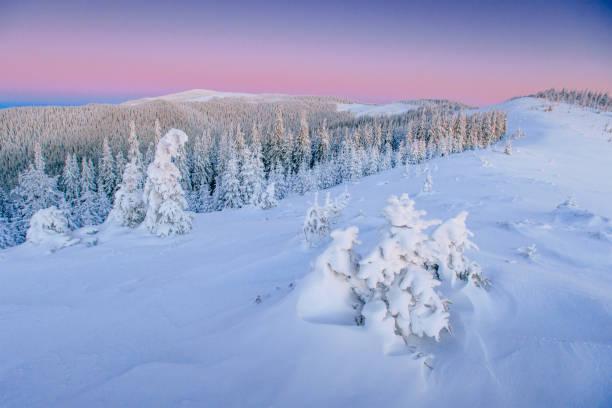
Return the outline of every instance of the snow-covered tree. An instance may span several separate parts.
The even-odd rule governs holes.
[[[144,220],[145,212],[145,207],[143,197],[143,171],[141,165],[142,161],[137,137],[133,128],[130,139],[129,160],[126,166],[123,174],[122,181],[115,195],[114,206],[108,217],[120,224],[132,228],[137,226]]]
[[[258,203],[258,206],[262,209],[269,209],[274,207],[277,205],[277,201],[275,197],[275,187],[274,183],[269,183],[265,190],[263,191]]]
[[[98,194],[96,187],[95,180],[94,167],[91,159],[82,158],[82,164],[80,182],[80,193],[78,209],[78,216],[80,225],[86,226],[100,224],[103,220],[102,215],[108,212],[109,201],[104,193]],[[104,198],[102,202],[99,201],[100,197]]]
[[[151,233],[160,236],[166,236],[176,234],[183,234],[189,232],[192,226],[192,220],[191,215],[185,212],[187,205],[180,182],[180,172],[172,161],[187,140],[187,136],[182,130],[170,129],[157,145],[155,158],[147,171],[147,178],[144,189],[144,196],[147,207],[144,224]]]
[[[342,211],[348,204],[350,197],[349,191],[345,191],[333,200],[332,200],[329,191],[326,195],[324,206],[325,213],[328,220],[330,224],[335,224],[338,220],[340,216]]]
[[[65,209],[66,205],[62,194],[57,187],[57,177],[49,177],[45,172],[45,162],[41,150],[40,145],[36,143],[35,148],[34,164],[32,164],[23,172],[19,176],[19,184],[12,190],[10,194],[14,209],[14,224],[17,234],[17,242],[22,242],[26,232],[29,227],[30,219],[36,211],[53,206],[55,206],[61,209]]]
[[[297,173],[293,176],[293,190],[299,194],[302,195],[309,191],[313,190],[315,187],[315,181],[313,177],[313,172],[309,168],[307,162],[303,162],[299,169]]]
[[[55,206],[39,210],[32,216],[26,236],[26,242],[36,245],[46,245],[51,252],[73,244],[77,243],[78,239],[73,238],[69,235],[70,229],[64,213]]]
[[[506,145],[504,151],[505,154],[508,155],[512,155],[512,147],[510,138],[509,138],[507,139],[506,140]]]
[[[217,192],[218,208],[240,208],[245,204],[241,192],[241,184],[239,178],[239,162],[236,149],[232,146],[230,149],[228,160],[225,164],[223,172],[217,185]]]
[[[75,154],[67,154],[66,157],[64,167],[60,181],[60,187],[64,194],[66,205],[66,209],[69,225],[77,227],[80,226],[78,211],[80,195],[79,181],[80,175],[78,163]]]
[[[429,237],[423,231],[435,224],[440,224],[438,220],[428,221],[421,219],[425,211],[414,210],[414,202],[405,194],[398,198],[394,196],[389,199],[389,205],[382,211],[389,225],[381,241],[368,257],[361,260],[358,276],[365,281],[371,292],[367,301],[381,300],[387,309],[387,314],[395,319],[395,331],[405,339],[411,335],[432,337],[438,340],[442,330],[449,329],[449,315],[446,302],[435,289],[440,283],[428,268],[429,253],[426,241]],[[367,325],[368,315],[364,313]]]
[[[0,249],[15,245],[16,243],[16,233],[11,222],[12,214],[8,197],[2,188],[0,186]]]
[[[310,169],[311,153],[311,143],[309,135],[309,129],[305,114],[306,113],[302,113],[300,123],[300,128],[293,146],[292,159],[293,168],[292,169],[295,174],[302,168],[306,166]]]
[[[303,225],[303,231],[306,242],[311,246],[317,246],[321,241],[327,237],[330,231],[330,223],[327,214],[327,212],[324,207],[319,206],[318,199],[318,193],[315,191],[313,205],[308,208]]]
[[[212,143],[208,129],[206,129],[199,138],[196,139],[195,144],[193,158],[193,165],[192,180],[193,188],[197,195],[194,200],[196,213],[210,210],[211,191],[214,178],[214,172],[212,160]]]
[[[436,228],[431,236],[431,246],[435,255],[437,270],[436,274],[439,279],[449,279],[454,283],[456,279],[472,283],[478,286],[488,286],[488,282],[487,278],[483,277],[481,267],[476,263],[471,261],[465,257],[464,252],[471,249],[479,249],[476,245],[468,239],[474,235],[466,226],[467,212],[463,210],[459,215],[446,221]]]
[[[116,155],[115,160],[115,172],[114,172],[116,176],[115,183],[115,193],[122,181],[122,176],[124,171],[127,164],[127,161],[123,153],[124,152],[119,151]]]
[[[104,138],[102,149],[102,157],[99,162],[98,167],[98,187],[100,187],[102,192],[104,192],[109,199],[112,197],[115,191],[116,182],[115,169],[116,167],[112,152],[107,138]]]
[[[363,324],[363,319],[360,313],[363,305],[362,294],[368,291],[361,279],[356,278],[358,267],[359,256],[355,253],[355,245],[359,244],[357,227],[352,226],[344,230],[335,230],[331,232],[332,241],[322,254],[316,259],[313,271],[301,295],[297,305],[298,313],[301,317],[309,320],[318,321]]]

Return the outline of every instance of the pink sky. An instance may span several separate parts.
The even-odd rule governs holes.
[[[106,96],[151,96],[197,88],[230,91],[336,95],[377,102],[424,97],[454,99],[477,105],[489,104],[550,87],[586,88],[605,91],[612,89],[611,56],[609,45],[597,43],[599,32],[576,37],[575,30],[555,37],[511,38],[510,33],[474,36],[468,28],[450,27],[447,34],[426,27],[403,34],[403,25],[387,28],[383,25],[359,31],[343,26],[336,29],[312,27],[311,33],[302,26],[296,29],[238,24],[248,20],[248,15],[240,15],[234,26],[203,19],[200,24],[159,24],[153,28],[145,23],[150,20],[113,22],[112,18],[100,21],[70,16],[57,12],[38,17],[38,25],[19,20],[27,13],[18,8],[11,10],[16,16],[0,28],[0,42],[3,58],[0,68],[0,99],[35,97],[41,99]]]

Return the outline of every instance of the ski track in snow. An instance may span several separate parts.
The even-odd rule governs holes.
[[[352,197],[336,227],[359,226],[362,255],[372,248],[385,221],[379,215],[389,195],[407,192],[431,218],[448,219],[462,210],[470,211],[467,222],[481,251],[467,254],[479,263],[494,286],[487,292],[468,288],[451,296],[452,335],[444,332],[439,343],[415,338],[412,345],[432,360],[431,370],[409,350],[399,355],[384,355],[380,340],[362,327],[307,323],[295,314],[301,280],[325,245],[309,250],[301,240],[302,218],[313,195],[291,196],[269,211],[243,209],[196,215],[192,234],[159,240],[142,230],[101,229],[98,247],[75,246],[46,255],[27,244],[0,252],[0,407],[197,406],[311,407],[316,406],[454,406],[607,406],[612,400],[612,165],[612,143],[602,129],[612,122],[612,115],[557,103],[552,113],[543,111],[548,102],[524,97],[497,106],[508,111],[508,134],[520,127],[527,136],[513,142],[513,155],[504,155],[502,143],[491,149],[465,153],[427,163],[433,174],[433,193],[420,194],[425,175],[404,176],[402,167],[331,189],[333,197],[347,188]],[[556,209],[572,193],[579,208]],[[517,249],[537,245],[533,260],[520,254]]]

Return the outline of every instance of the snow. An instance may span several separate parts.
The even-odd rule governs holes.
[[[365,104],[355,103],[343,104],[341,103],[337,104],[337,110],[340,112],[346,111],[357,117],[364,116],[390,116],[405,113],[411,110],[416,110],[419,106],[399,102],[388,104]]]
[[[306,280],[310,279],[314,262],[331,241],[314,250],[303,246],[301,226],[310,198],[291,196],[267,211],[251,208],[195,215],[190,234],[159,238],[143,230],[104,225],[96,235],[97,246],[70,246],[49,254],[31,244],[0,250],[0,407],[183,406],[269,406],[273,407],[350,406],[420,407],[519,406],[606,406],[612,399],[612,178],[612,143],[602,129],[612,123],[612,114],[561,104],[546,113],[547,101],[521,97],[495,107],[508,110],[508,135],[520,127],[526,135],[513,142],[512,156],[503,153],[505,142],[488,151],[467,152],[430,163],[436,190],[419,196],[425,175],[406,177],[401,167],[330,189],[333,197],[346,189],[352,196],[336,227],[342,229],[355,225],[359,230],[359,253],[372,251],[386,222],[380,214],[390,196],[408,193],[431,219],[448,219],[469,211],[466,223],[480,251],[468,251],[467,256],[478,263],[493,286],[487,291],[471,286],[449,294],[451,334],[442,331],[439,341],[415,338],[413,348],[397,345],[386,355],[382,340],[364,326],[315,323],[299,316],[297,305]],[[538,247],[533,260],[519,254],[518,248]],[[374,317],[381,309],[372,303],[364,313]],[[560,206],[573,194],[575,205]]]

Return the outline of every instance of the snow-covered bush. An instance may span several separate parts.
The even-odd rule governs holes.
[[[507,155],[512,155],[512,149],[511,140],[509,138],[506,140],[506,144],[504,152]]]
[[[466,222],[468,214],[466,211],[462,211],[459,215],[446,221],[434,230],[431,236],[432,240],[432,246],[435,253],[437,269],[437,277],[443,279],[449,279],[454,283],[457,278],[466,282],[470,281],[477,286],[487,286],[488,282],[487,278],[482,276],[482,269],[478,264],[467,259],[464,255],[464,251],[471,249],[479,249],[476,245],[468,239],[474,234],[467,229]]]
[[[434,276],[430,249],[427,241],[429,236],[422,231],[433,225],[440,224],[438,220],[428,221],[421,219],[425,212],[414,210],[414,202],[405,194],[398,198],[394,196],[389,199],[389,205],[382,211],[389,225],[381,241],[368,257],[361,261],[358,277],[365,280],[366,284],[372,291],[368,300],[380,300],[387,306],[387,315],[395,319],[395,332],[405,339],[412,334],[422,337],[424,335],[438,339],[441,331],[449,328],[449,315],[446,302],[435,289],[440,283]]]
[[[331,224],[335,224],[338,220],[342,211],[348,204],[350,197],[349,191],[345,191],[333,200],[332,200],[329,191],[326,195],[325,203],[324,208],[327,214],[327,217]]]
[[[77,243],[78,239],[72,238],[69,234],[70,230],[68,226],[68,222],[64,213],[54,206],[39,210],[34,214],[30,220],[30,225],[27,231],[26,238],[26,242],[37,245],[46,245],[52,251]]]
[[[329,193],[327,193],[324,205],[321,207],[318,202],[318,192],[315,192],[313,205],[308,209],[304,223],[303,230],[306,240],[310,246],[316,246],[322,242],[329,234],[330,226],[337,222],[343,209],[347,206],[350,195],[346,191],[332,200]]]
[[[354,246],[359,243],[357,239],[358,227],[350,227],[345,230],[335,230],[331,233],[332,241],[328,247],[316,260],[313,273],[309,276],[307,284],[308,290],[304,291],[298,302],[297,309],[300,316],[307,320],[324,323],[350,324],[361,323],[360,312],[363,305],[362,297],[367,290],[361,280],[356,277],[356,273],[359,259],[354,250]]]
[[[306,242],[311,246],[317,246],[322,240],[328,236],[330,229],[330,221],[325,207],[319,206],[318,199],[318,193],[315,192],[313,205],[308,208],[303,226],[303,231]]]
[[[147,208],[144,224],[151,233],[160,236],[166,236],[176,234],[183,234],[189,232],[192,226],[192,216],[183,210],[188,206],[180,182],[180,172],[172,161],[187,140],[187,136],[182,130],[172,129],[158,142],[154,160],[149,166],[147,173],[147,178],[144,190],[144,197]]]
[[[314,273],[300,300],[301,315],[313,320],[329,322],[341,316],[343,324],[347,324],[347,315],[356,322],[383,334],[386,339],[386,348],[397,345],[397,339],[406,344],[410,335],[439,339],[443,330],[450,330],[448,301],[436,290],[445,279],[455,283],[460,280],[477,287],[485,287],[488,282],[482,275],[480,267],[466,258],[463,251],[477,248],[469,239],[472,235],[465,225],[467,211],[443,223],[438,220],[424,220],[426,212],[414,209],[414,202],[405,194],[400,197],[392,196],[383,211],[387,224],[380,241],[364,259],[354,252],[354,245],[358,243],[357,228],[352,227],[342,231],[336,230],[331,233],[333,241],[323,254],[316,260]],[[435,225],[439,225],[431,234],[426,231]],[[325,307],[330,307],[329,316],[325,315]],[[457,286],[449,285],[449,289]]]

